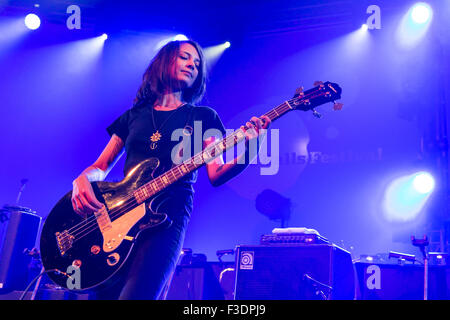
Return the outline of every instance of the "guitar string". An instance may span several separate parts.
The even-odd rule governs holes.
[[[205,148],[205,150],[189,159],[194,161],[186,161],[182,163],[185,165],[190,165],[197,162],[195,158],[203,158],[203,154],[205,153],[209,153],[214,150],[217,150],[217,147],[222,144],[228,140],[230,142],[231,138],[235,138],[235,136],[239,130],[237,130],[237,131],[214,144]],[[178,166],[171,169],[164,173],[166,175],[170,173],[177,179],[178,177],[175,170],[173,169],[178,169],[179,171]],[[134,196],[134,193],[136,190],[128,194],[128,196]],[[266,114],[275,113],[278,115],[276,111],[272,110],[271,111]],[[139,188],[141,188],[148,184],[152,183],[153,182],[149,182],[144,185]],[[279,108],[283,106],[283,104],[275,108],[273,109],[275,109]],[[197,161],[201,164],[202,160]],[[157,179],[159,178],[155,178],[155,180]],[[162,183],[163,185],[164,187],[164,183]],[[183,176],[182,174],[180,177]]]
[[[87,220],[83,221],[69,229],[71,233],[64,238],[66,238],[71,235],[80,239],[92,231],[98,226],[96,222],[95,215],[94,215]],[[121,206],[117,208],[117,211],[113,209],[109,212],[111,214],[109,218],[113,218],[125,212],[131,208],[135,205],[135,191],[128,194],[129,199],[125,200],[126,205],[121,204]],[[196,155],[189,160],[191,160],[202,155],[206,152],[208,156],[214,157],[211,152],[216,150],[217,147],[225,142],[225,144],[230,137],[235,138],[239,130],[234,132],[234,133],[227,137],[214,144],[210,147],[205,149],[203,152]],[[279,116],[279,114],[276,110],[283,113],[288,110],[292,108],[289,103],[291,103],[295,100],[300,100],[297,98],[293,98],[278,106],[273,109],[264,115],[268,116],[272,114]],[[150,182],[140,187],[138,190],[150,183],[153,183],[157,185],[157,187],[165,187],[164,183],[155,178],[153,182]],[[175,179],[175,180],[169,183],[170,184],[176,181],[176,179],[181,178],[184,175],[177,177],[174,167],[165,173],[171,172]],[[301,99],[311,98],[309,96],[315,93],[314,91],[313,93],[306,95],[302,96]],[[71,234],[77,231],[83,227],[85,228],[77,234]],[[84,231],[88,231],[83,235],[81,235]],[[93,225],[94,229],[90,229]],[[93,224],[90,223],[95,221],[95,223]],[[73,229],[78,226],[79,228]],[[157,193],[149,196],[150,197]]]
[[[129,203],[136,201],[136,197],[135,193],[140,189],[144,187],[149,184],[153,184],[156,189],[160,189],[155,193],[150,195],[149,197],[154,195],[166,187],[160,176],[151,181],[145,184],[138,189],[132,192],[127,194],[125,197],[124,203],[121,203],[120,207],[114,208],[109,211],[110,215],[116,216],[115,214],[117,211],[120,215],[120,210],[123,210],[124,206],[127,211],[130,204],[133,205],[136,203]],[[67,230],[70,233],[78,231],[77,227],[82,227],[86,226],[86,224],[95,219],[95,215],[92,216]],[[172,173],[176,180],[184,175],[180,175],[180,171],[177,176],[176,171],[172,169],[168,170],[165,174]],[[176,181],[169,177],[170,184]],[[185,166],[192,165],[189,163],[184,162]],[[192,159],[195,157],[191,158]]]
[[[231,138],[235,138],[236,132],[233,134],[206,148],[205,149],[202,153],[207,153],[208,156],[214,157],[216,155],[212,155],[211,151],[217,151],[217,147],[222,144],[227,140],[231,140]],[[178,168],[178,166],[167,171],[165,174],[171,173],[176,179],[181,177],[182,175],[178,178],[175,168]],[[278,112],[275,111],[275,109],[279,109],[284,106],[285,103],[275,108],[266,114],[267,115],[274,113],[278,116]],[[153,183],[155,183],[159,184],[158,187],[163,186],[164,188],[164,183],[163,183],[159,181],[154,181]],[[190,160],[197,160],[196,157],[198,158],[202,156],[201,154],[198,154],[193,157]],[[135,190],[127,195],[127,197],[129,197],[134,196]],[[190,165],[189,161],[184,163],[186,165]],[[282,110],[278,110],[283,112],[289,109],[289,106],[288,109]],[[146,185],[140,186],[143,187],[148,184],[144,184]],[[291,99],[290,101],[294,100],[296,99]],[[155,180],[159,179],[155,178]]]
[[[129,194],[127,199],[119,207],[111,209],[109,213],[113,219],[116,215],[116,211],[119,215],[124,209],[127,210],[132,206],[135,205],[136,197],[135,193],[141,188],[145,187],[146,184]],[[95,214],[88,219],[83,221],[77,225],[74,226],[67,231],[73,235],[74,232],[78,231],[81,227],[85,227],[91,221],[95,220]],[[149,198],[154,195],[166,187],[166,185],[162,182],[160,177],[153,179],[153,182],[148,182],[156,187],[151,189],[159,188],[160,190],[153,194],[150,194]],[[173,168],[165,173],[166,174],[171,173],[175,179],[169,177],[169,184],[171,184],[183,176],[179,170],[178,175]],[[192,163],[185,163],[186,167],[188,165],[192,166]],[[198,155],[195,156],[199,159]],[[195,158],[194,156],[191,160]]]
[[[211,146],[207,148],[201,153],[207,153],[207,156],[214,157],[212,154],[213,151],[217,151],[218,146],[225,143],[227,145],[228,140],[234,144],[233,138],[237,135],[237,131],[231,135],[223,139]],[[133,196],[125,201],[125,207],[122,203],[118,211],[119,215],[123,209],[128,210],[129,205],[134,205],[135,195],[136,190],[129,196]],[[169,184],[171,184],[183,176],[180,171],[177,176],[176,170],[172,169],[166,172],[165,174],[171,173],[176,180],[170,181],[171,179],[169,177]],[[160,181],[161,179],[156,178],[154,182],[149,182],[156,184],[158,188],[165,187],[164,183]],[[81,222],[79,227],[85,227],[88,222],[95,220],[95,215],[91,217],[90,216],[90,220]],[[77,226],[75,226],[68,230],[72,235],[76,235],[73,233],[80,229],[73,229]],[[111,218],[116,216],[114,208],[109,211]],[[196,158],[200,158],[200,153],[192,158],[190,160],[194,159],[195,163]],[[273,113],[278,114],[276,111],[271,111],[267,113],[269,115]],[[283,112],[288,109],[278,111]],[[144,185],[139,188],[145,187]]]
[[[70,235],[66,235],[65,239],[63,241],[67,239],[71,235],[77,239],[72,240],[74,242],[79,239],[80,239],[98,228],[98,225],[94,219],[91,219],[90,222],[84,224],[75,230],[71,229]],[[137,201],[136,201],[135,197],[126,200],[125,205],[122,204],[120,208],[115,212],[109,211],[111,220],[117,216],[123,214],[121,213],[127,211],[135,205]],[[177,176],[174,169],[171,174],[177,179],[182,177],[184,175]],[[165,186],[161,181],[157,181],[158,187]],[[211,148],[206,148],[204,152],[208,149],[211,151],[213,150],[212,146]],[[201,156],[197,155],[191,159],[199,158]],[[177,180],[172,181],[171,182],[169,177],[170,184]],[[74,232],[79,231],[79,234]],[[220,144],[218,142],[215,146]],[[94,223],[89,223],[92,221]],[[82,228],[81,232],[79,230]],[[229,137],[234,136],[230,135]],[[149,195],[152,196],[154,195]]]
[[[90,224],[88,227],[85,222],[83,222],[82,225],[84,229],[74,236],[76,239],[73,240],[72,243],[82,238],[93,231],[99,228],[97,223]],[[126,206],[121,205],[121,207],[117,209],[117,214],[112,212],[113,210],[110,211],[111,214],[110,218],[113,218],[117,216],[122,214],[122,212],[126,212],[129,208],[132,208],[135,204],[135,199],[134,197],[127,200],[126,202],[128,202]],[[216,150],[216,147],[224,142],[226,145],[226,141],[230,136],[235,137],[234,135],[238,133],[236,132],[231,135],[221,140],[210,148],[206,148],[202,154],[207,151],[211,151]],[[288,109],[283,110],[279,107],[283,107],[284,104],[275,109],[281,109],[278,111],[284,112],[289,109],[293,109],[288,105]],[[266,114],[267,116],[271,113],[275,112],[278,117],[279,115],[274,109]],[[171,172],[173,176],[177,179],[183,176],[178,177],[174,172]],[[199,154],[190,159],[193,159],[201,154]],[[155,181],[156,184],[160,183],[160,181]],[[169,183],[170,184],[177,180],[175,180]],[[66,238],[71,235],[69,235],[64,238],[68,239]],[[162,183],[162,184],[164,188],[164,183]],[[155,194],[148,196],[150,197]]]
[[[218,146],[224,142],[227,142],[232,140],[236,134],[235,132],[233,135],[231,135],[209,147],[204,149],[203,153],[207,153],[211,154],[212,150],[216,151]],[[162,179],[155,178],[155,181],[148,183],[152,184],[156,184],[156,187],[159,188],[164,187],[164,183],[160,180]],[[131,193],[129,193],[126,197],[125,203],[130,200],[134,200],[136,190]],[[91,220],[95,220],[95,214],[87,220],[81,222],[79,227],[86,226],[86,223],[90,222]],[[173,168],[165,173],[166,174],[172,173],[175,178],[176,179],[180,178],[184,175],[177,176],[176,170],[172,170],[175,168]],[[71,228],[72,229],[66,230],[71,233],[79,230],[74,228],[78,227],[76,225]],[[199,158],[199,155],[195,155],[194,157],[190,159],[191,161],[193,158],[195,163],[196,158]],[[113,209],[108,213],[114,214]],[[184,165],[191,165],[188,160],[188,164],[184,163]],[[120,208],[124,208],[123,203]],[[140,187],[141,188],[148,184],[146,184]],[[273,112],[268,112],[271,113]]]
[[[215,157],[215,155],[209,154],[212,151],[216,151],[218,146],[223,145],[224,141],[225,143],[232,140],[231,138],[235,138],[239,130],[237,130],[232,134],[219,141],[208,147],[200,153],[196,155],[189,159],[194,161],[183,162],[184,165],[189,165],[196,162],[197,159],[193,159],[195,158],[203,158],[205,152],[208,156]],[[178,177],[175,169],[178,169],[179,166],[178,166],[171,169],[164,173],[165,176],[170,173],[177,179],[183,176],[183,174],[179,177]],[[278,112],[275,111],[275,109],[279,109],[283,107],[286,103],[286,102],[272,110],[264,115],[268,115],[274,113],[279,116]],[[133,196],[136,190],[128,194],[128,196]],[[283,112],[292,108],[288,107],[284,110],[278,110]],[[150,184],[153,182],[149,182],[139,188],[146,187],[144,186]],[[200,165],[203,160],[200,159]],[[296,99],[291,99],[290,102]],[[222,149],[218,151],[223,151]],[[161,184],[164,186],[164,183]],[[155,178],[155,180],[157,179],[159,178]]]
[[[73,230],[73,227],[71,228],[72,232],[78,231],[81,227],[85,228],[77,234],[70,234],[76,238],[73,242],[84,237],[85,236],[99,227],[97,223],[92,224],[84,220],[80,225],[82,225],[77,230]],[[117,216],[122,214],[122,212],[126,211],[135,205],[135,198],[133,197],[125,201],[126,205],[125,206],[121,205],[121,207],[117,209],[117,215],[114,209],[109,212],[111,214],[110,218],[113,218]],[[209,156],[214,157],[212,154],[208,154],[208,152],[216,151],[217,146],[225,142],[225,145],[228,139],[232,137],[235,138],[238,130],[236,132],[208,148],[203,151],[202,154],[206,152]],[[281,105],[275,108],[269,112],[264,115],[269,115],[275,113],[279,117],[279,113],[275,109],[283,113],[289,109],[293,109],[289,106],[285,106],[286,102]],[[158,188],[159,187],[164,186],[163,182],[157,180],[152,183],[159,184]],[[176,179],[168,184],[173,183],[177,179],[183,176],[177,177],[174,169],[172,174]],[[201,154],[199,154],[190,159],[193,159]],[[95,216],[91,217],[93,222]],[[287,101],[291,103],[293,99]],[[302,98],[305,99],[306,95]],[[284,110],[280,110],[283,108],[284,106]],[[71,235],[67,235],[66,238]],[[169,171],[165,173],[167,174],[169,172]],[[150,197],[154,195],[153,193]],[[86,224],[90,224],[89,226]],[[169,180],[170,182],[170,177]],[[134,197],[134,192],[133,195]]]
[[[62,239],[64,240],[71,236],[70,235],[78,239],[80,239],[91,232],[97,229],[98,225],[94,214],[88,221],[84,221],[79,224],[78,228],[74,229],[75,226],[68,230],[69,234],[68,234]],[[211,152],[216,151],[218,146],[229,141],[234,143],[234,139],[238,133],[239,129],[236,132],[207,148],[200,154],[198,154],[189,160],[199,158],[202,154],[207,153],[208,156],[214,157]],[[125,205],[121,204],[120,208],[114,213],[114,209],[110,211],[110,219],[112,219],[133,207],[135,204],[134,190],[133,196],[125,201]],[[171,184],[176,181],[176,179],[180,178],[184,175],[177,176],[176,172],[173,168],[165,173],[171,172],[175,179],[168,184]],[[281,110],[285,103],[276,108],[280,112],[284,112],[291,108],[286,106],[285,110]],[[156,183],[157,187],[163,187],[166,185],[158,180],[152,183]],[[265,115],[271,115],[273,114],[279,116],[279,113],[273,110],[272,110]],[[80,233],[74,233],[78,231]],[[83,229],[79,231],[82,227]],[[145,185],[141,187],[140,188],[144,187]]]
[[[77,240],[82,238],[91,232],[98,228],[97,222],[92,224],[87,221],[83,221],[80,226],[77,230],[73,230],[73,227],[70,229],[72,234],[68,235],[67,234],[65,238],[71,235],[77,238],[73,242]],[[116,210],[111,210],[109,213],[111,214],[110,218],[113,218],[121,214],[134,206],[135,206],[135,197],[132,197],[125,201],[126,205],[125,206],[121,205],[117,210],[117,212],[112,212]],[[236,132],[208,148],[207,148],[200,154],[194,156],[191,160],[199,156],[204,154],[206,152],[208,156],[214,157],[211,152],[218,150],[216,149],[219,145],[227,142],[228,138],[232,137],[235,138],[235,136],[239,130],[236,131]],[[293,109],[289,105],[285,106],[286,102],[281,105],[275,108],[269,112],[264,115],[270,115],[273,113],[275,113],[277,117],[279,114],[275,109],[279,109],[278,111],[283,112],[283,113],[289,109]],[[175,178],[176,179],[168,184],[172,184],[174,182],[179,178],[183,176],[182,174],[178,178],[174,170],[170,169],[166,174],[170,171]],[[153,182],[159,187],[164,186],[163,182],[157,180]],[[85,227],[78,234],[74,234],[73,232],[78,231],[81,227]],[[93,223],[95,216],[90,218]],[[290,99],[288,103],[295,99]],[[303,99],[306,97],[304,95]],[[132,195],[134,196],[134,191]],[[150,197],[154,195],[153,193]]]
[[[70,230],[70,235],[74,236],[75,238],[79,238],[83,237],[92,231],[97,228],[97,223],[95,220],[95,214],[88,222],[83,221],[79,227],[74,230],[73,227]],[[134,196],[125,201],[125,205],[123,204],[116,210],[113,209],[109,211],[110,217],[111,220],[122,213],[127,211],[135,205],[137,201]],[[217,150],[216,147],[222,143],[220,142],[227,142],[222,140],[209,148],[205,148],[204,153],[208,153],[209,156],[213,150]],[[169,184],[171,184],[183,176],[182,173],[179,177],[175,172],[177,171],[172,169],[165,173],[171,172],[175,179],[176,180],[171,181],[169,177]],[[153,182],[160,188],[165,187],[164,183],[159,180]],[[237,133],[232,134],[223,140],[231,141],[232,139]],[[190,159],[200,158],[200,154],[195,156]],[[94,229],[90,228],[94,226]],[[81,227],[83,229],[80,231]],[[75,232],[79,231],[79,233]]]

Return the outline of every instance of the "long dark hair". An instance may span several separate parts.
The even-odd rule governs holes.
[[[146,104],[152,104],[165,93],[165,89],[172,86],[170,74],[170,69],[178,57],[181,44],[186,43],[190,44],[198,51],[200,62],[198,69],[198,75],[191,87],[183,89],[182,94],[182,101],[192,104],[198,103],[202,99],[206,89],[206,70],[203,52],[198,43],[192,40],[184,40],[182,41],[171,41],[160,49],[147,68],[143,76],[143,81],[134,100],[134,108]]]

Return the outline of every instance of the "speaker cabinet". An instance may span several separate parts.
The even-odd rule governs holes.
[[[217,278],[210,264],[206,263],[189,266],[177,266],[172,279],[167,295],[167,300],[224,300],[224,295]]]
[[[310,244],[304,245],[237,246],[236,255],[236,275],[235,300],[306,300],[329,299],[354,299],[355,293],[355,274],[350,253],[332,244]]]
[[[21,210],[14,210],[13,206],[9,213],[9,219],[4,223],[7,223],[3,237],[3,242],[0,251],[0,291],[24,290],[27,285],[28,280],[28,265],[31,261],[31,257],[24,254],[24,249],[32,249],[35,245],[36,240],[41,220],[41,217],[34,214],[34,213]]]
[[[359,293],[358,299],[367,300],[420,300],[424,299],[424,266],[408,264],[404,265],[384,264],[357,262],[355,266],[358,275]],[[450,268],[447,266],[429,266],[428,279],[428,299],[433,300],[446,300],[450,298]]]

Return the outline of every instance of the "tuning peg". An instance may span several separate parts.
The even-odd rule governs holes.
[[[312,109],[313,115],[314,116],[317,118],[321,118],[323,116],[321,114],[314,109]]]
[[[296,95],[302,95],[304,90],[304,87],[302,86],[298,88],[297,88],[295,92]]]
[[[318,85],[322,86],[323,85],[323,81],[315,81],[314,84],[314,86],[320,86]]]
[[[342,110],[343,104],[341,103],[334,102],[333,110],[334,109],[336,111]]]

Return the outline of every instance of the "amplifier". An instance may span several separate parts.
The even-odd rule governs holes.
[[[41,220],[41,218],[28,208],[18,207],[3,207],[8,211],[9,215],[3,238],[3,243],[0,252],[0,291],[24,290],[27,285],[28,280],[28,265],[31,261],[31,257],[24,254],[24,249],[32,249],[35,245],[36,240]]]
[[[281,244],[286,245],[307,244],[329,244],[330,242],[325,238],[319,235],[315,234],[266,234],[261,236],[260,243],[262,245],[266,245]]]
[[[359,292],[358,299],[367,300],[422,300],[424,297],[424,266],[413,264],[398,265],[390,264],[379,264],[360,262],[356,262],[355,266],[358,277]],[[428,299],[433,300],[445,300],[450,299],[450,266],[429,266],[428,279]]]
[[[166,300],[224,300],[224,294],[218,280],[210,263],[204,263],[184,266],[182,265],[177,266],[172,278],[167,295]]]
[[[295,245],[263,245],[255,246],[241,245],[236,247],[236,271],[235,300],[311,300],[324,299],[347,300],[354,299],[355,293],[355,274],[350,253],[333,244],[299,244]]]

